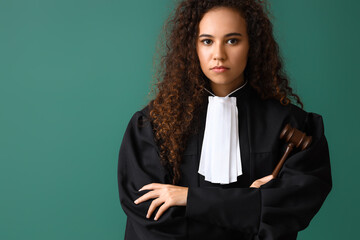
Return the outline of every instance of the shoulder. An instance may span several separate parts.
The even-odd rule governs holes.
[[[150,107],[146,106],[141,109],[134,112],[128,123],[125,134],[129,134],[137,138],[144,138],[153,139],[153,129],[149,116],[149,108]]]
[[[147,105],[142,108],[142,109],[138,111],[144,118],[149,119],[150,119],[150,107],[148,103]]]
[[[149,117],[149,108],[150,107],[146,106],[141,109],[133,113],[133,114],[129,122],[125,132],[125,138],[127,139],[131,139],[131,142],[136,143],[140,145],[151,145],[157,149],[157,145],[155,143],[153,128]]]
[[[308,128],[315,128],[314,124],[318,130],[323,131],[324,126],[323,125],[323,117],[321,114],[314,112],[307,111],[294,104],[291,103],[286,106],[282,105],[278,100],[272,99],[270,104],[274,110],[275,109],[276,109],[275,113],[276,112],[282,116],[291,123],[292,121],[296,126],[296,127],[303,131],[306,131],[310,129]]]
[[[273,129],[278,130],[282,129],[288,122],[291,126],[303,131],[308,132],[306,131],[312,132],[315,128],[320,131],[323,131],[323,119],[321,115],[317,113],[307,111],[292,103],[290,103],[287,105],[282,105],[279,100],[273,98],[269,99],[261,99],[254,89],[253,93],[249,99],[249,109],[251,120],[259,126],[262,126],[266,129]]]
[[[281,104],[280,101],[274,98],[262,99],[259,94],[254,89],[250,89],[252,93],[250,99],[250,104],[249,102],[251,112],[258,117],[271,122],[275,121],[276,122],[293,122],[297,125],[301,125],[306,119],[309,113],[303,109],[296,105],[292,103],[285,105]]]
[[[130,125],[137,127],[145,127],[143,126],[151,127],[149,115],[150,110],[149,109],[149,105],[146,105],[146,106],[139,110],[135,111],[130,119],[129,124]]]

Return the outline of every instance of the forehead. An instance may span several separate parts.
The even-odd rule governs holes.
[[[226,7],[215,8],[210,10],[206,13],[204,15],[199,24],[199,34],[204,34],[202,33],[210,34],[214,36],[222,36],[230,32],[238,32],[246,34],[246,23],[245,19],[241,16],[240,12],[235,9]]]

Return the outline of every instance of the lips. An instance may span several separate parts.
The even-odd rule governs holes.
[[[228,68],[224,67],[215,67],[211,69],[213,70],[212,71],[216,72],[217,73],[222,73],[228,70]]]
[[[227,67],[221,66],[216,66],[212,68],[210,69],[229,69]]]

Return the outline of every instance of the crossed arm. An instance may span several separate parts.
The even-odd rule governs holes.
[[[139,204],[150,199],[154,199],[149,207],[146,218],[149,218],[158,206],[159,208],[153,220],[158,220],[163,213],[171,206],[187,206],[187,201],[188,187],[176,186],[177,185],[154,183],[145,185],[138,191],[147,190],[151,190],[134,201],[135,204]],[[264,184],[265,184],[274,178],[271,174],[257,180],[252,183],[250,187],[257,188]]]

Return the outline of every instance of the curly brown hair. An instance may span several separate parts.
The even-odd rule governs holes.
[[[155,91],[155,98],[149,102],[150,120],[153,124],[155,141],[159,147],[161,161],[164,167],[169,170],[170,175],[173,184],[177,184],[181,178],[180,166],[183,152],[186,146],[188,137],[196,132],[199,114],[206,104],[204,87],[209,88],[210,82],[201,69],[199,60],[196,51],[196,43],[199,32],[199,23],[206,12],[215,7],[228,7],[236,9],[246,21],[250,46],[247,63],[244,73],[244,77],[253,88],[258,92],[262,99],[275,98],[283,105],[287,105],[291,102],[290,97],[295,99],[302,109],[303,105],[298,95],[294,94],[292,89],[289,85],[289,81],[284,71],[278,45],[273,36],[273,28],[268,16],[267,2],[260,0],[182,0],[164,24],[164,39],[159,41],[160,48],[156,51],[161,57],[154,75],[156,81],[151,91]]]

